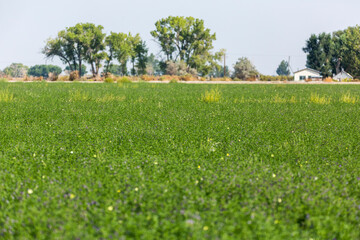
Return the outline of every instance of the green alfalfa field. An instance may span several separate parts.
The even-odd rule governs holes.
[[[0,83],[0,239],[308,239],[360,239],[360,86],[338,85],[234,85],[125,83],[121,84],[41,83]]]

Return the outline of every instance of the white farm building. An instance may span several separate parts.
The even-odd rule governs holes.
[[[294,72],[294,81],[298,81],[310,79],[313,80],[321,80],[322,78],[322,77],[319,71],[313,69],[307,68],[300,70],[296,72]]]
[[[353,79],[353,77],[348,73],[343,70],[341,72],[334,76],[333,77],[334,80],[342,82],[340,81],[342,81],[346,79]]]

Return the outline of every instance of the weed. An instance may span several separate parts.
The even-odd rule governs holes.
[[[221,93],[219,89],[217,87],[216,89],[212,89],[209,91],[204,91],[206,92],[202,95],[201,100],[202,101],[207,103],[218,102],[220,101],[221,97]]]
[[[350,92],[348,92],[344,94],[340,97],[340,102],[346,103],[350,103],[355,104],[357,101],[358,103],[358,97],[356,96],[352,96]]]
[[[0,102],[10,102],[14,101],[14,97],[13,93],[10,92],[9,89],[2,89],[4,90],[0,90]]]
[[[311,103],[322,104],[330,104],[331,100],[331,98],[329,97],[324,96],[320,97],[320,95],[316,93],[312,93],[310,97],[310,101]]]

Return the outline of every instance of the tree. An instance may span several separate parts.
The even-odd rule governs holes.
[[[244,57],[243,58],[239,58],[235,65],[234,66],[234,77],[245,80],[251,77],[254,77],[259,74],[255,67],[248,58]]]
[[[84,61],[90,64],[93,76],[96,77],[101,66],[101,61],[106,58],[106,53],[104,52],[105,44],[104,45],[105,34],[102,33],[103,27],[100,25],[97,26],[91,23],[79,23],[72,27],[69,27],[59,32],[57,38],[53,39],[48,39],[44,48],[42,51],[47,58],[59,57],[64,63],[68,64],[70,71],[78,70],[80,75],[82,75],[82,65]]]
[[[356,77],[360,77],[360,26],[353,27],[349,27],[343,31],[338,31],[333,33],[333,40],[335,47],[333,58],[334,63],[333,67],[337,73],[343,68],[346,71],[352,75]]]
[[[68,74],[74,70],[71,69],[77,69],[73,66],[75,65],[69,65],[71,66],[66,66],[64,70]],[[81,68],[81,77],[85,75],[85,74],[89,72],[87,72],[87,67],[84,65],[82,65]]]
[[[29,68],[21,63],[12,63],[10,66],[6,67],[3,71],[5,75],[16,78],[21,78],[25,77]]]
[[[166,60],[162,62],[172,61],[176,62],[180,61],[184,61],[189,68],[193,68],[205,75],[210,72],[214,63],[214,56],[210,52],[213,48],[213,41],[216,40],[216,35],[210,33],[210,29],[205,28],[203,20],[198,19],[191,17],[176,17],[170,16],[167,18],[161,19],[155,23],[156,29],[150,33],[159,44]]]
[[[224,76],[224,67],[222,66],[218,67],[220,68],[215,67],[211,72],[210,74],[212,77],[219,78],[223,78]],[[230,73],[229,68],[228,66],[225,66],[225,75],[226,73],[225,77],[230,77]]]
[[[108,48],[108,54],[105,67],[105,74],[107,73],[111,65],[113,60],[115,59],[120,63],[121,69],[122,74],[125,75],[128,73],[127,67],[127,63],[130,57],[134,54],[133,51],[133,43],[134,41],[132,36],[129,32],[129,34],[121,33],[117,33],[111,32],[111,34],[107,37],[105,41]]]
[[[289,76],[290,74],[289,65],[287,61],[283,60],[282,60],[277,69],[276,72],[279,76]]]
[[[119,76],[122,74],[122,70],[120,65],[115,64],[111,64],[109,68],[108,67],[108,72],[114,75]]]
[[[162,72],[160,66],[160,62],[155,56],[152,52],[147,58],[146,69],[146,73],[149,75],[158,75],[162,74]]]
[[[323,77],[332,76],[333,70],[332,64],[334,48],[334,43],[330,34],[322,33],[318,35],[312,34],[308,40],[306,41],[306,45],[303,49],[304,52],[307,53],[307,58],[306,67],[314,69],[320,71]]]
[[[146,46],[146,42],[141,40],[135,47],[135,52],[136,64],[137,74],[140,75],[146,74],[147,60],[148,58],[147,53],[148,55],[148,50]]]
[[[59,66],[49,65],[37,65],[30,67],[28,71],[28,75],[34,76],[37,77],[43,76],[41,77],[47,78],[49,77],[49,73],[54,73],[52,74],[59,75],[62,71],[62,70]]]

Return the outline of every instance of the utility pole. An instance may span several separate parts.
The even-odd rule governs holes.
[[[226,52],[224,52],[224,79],[226,76]]]

